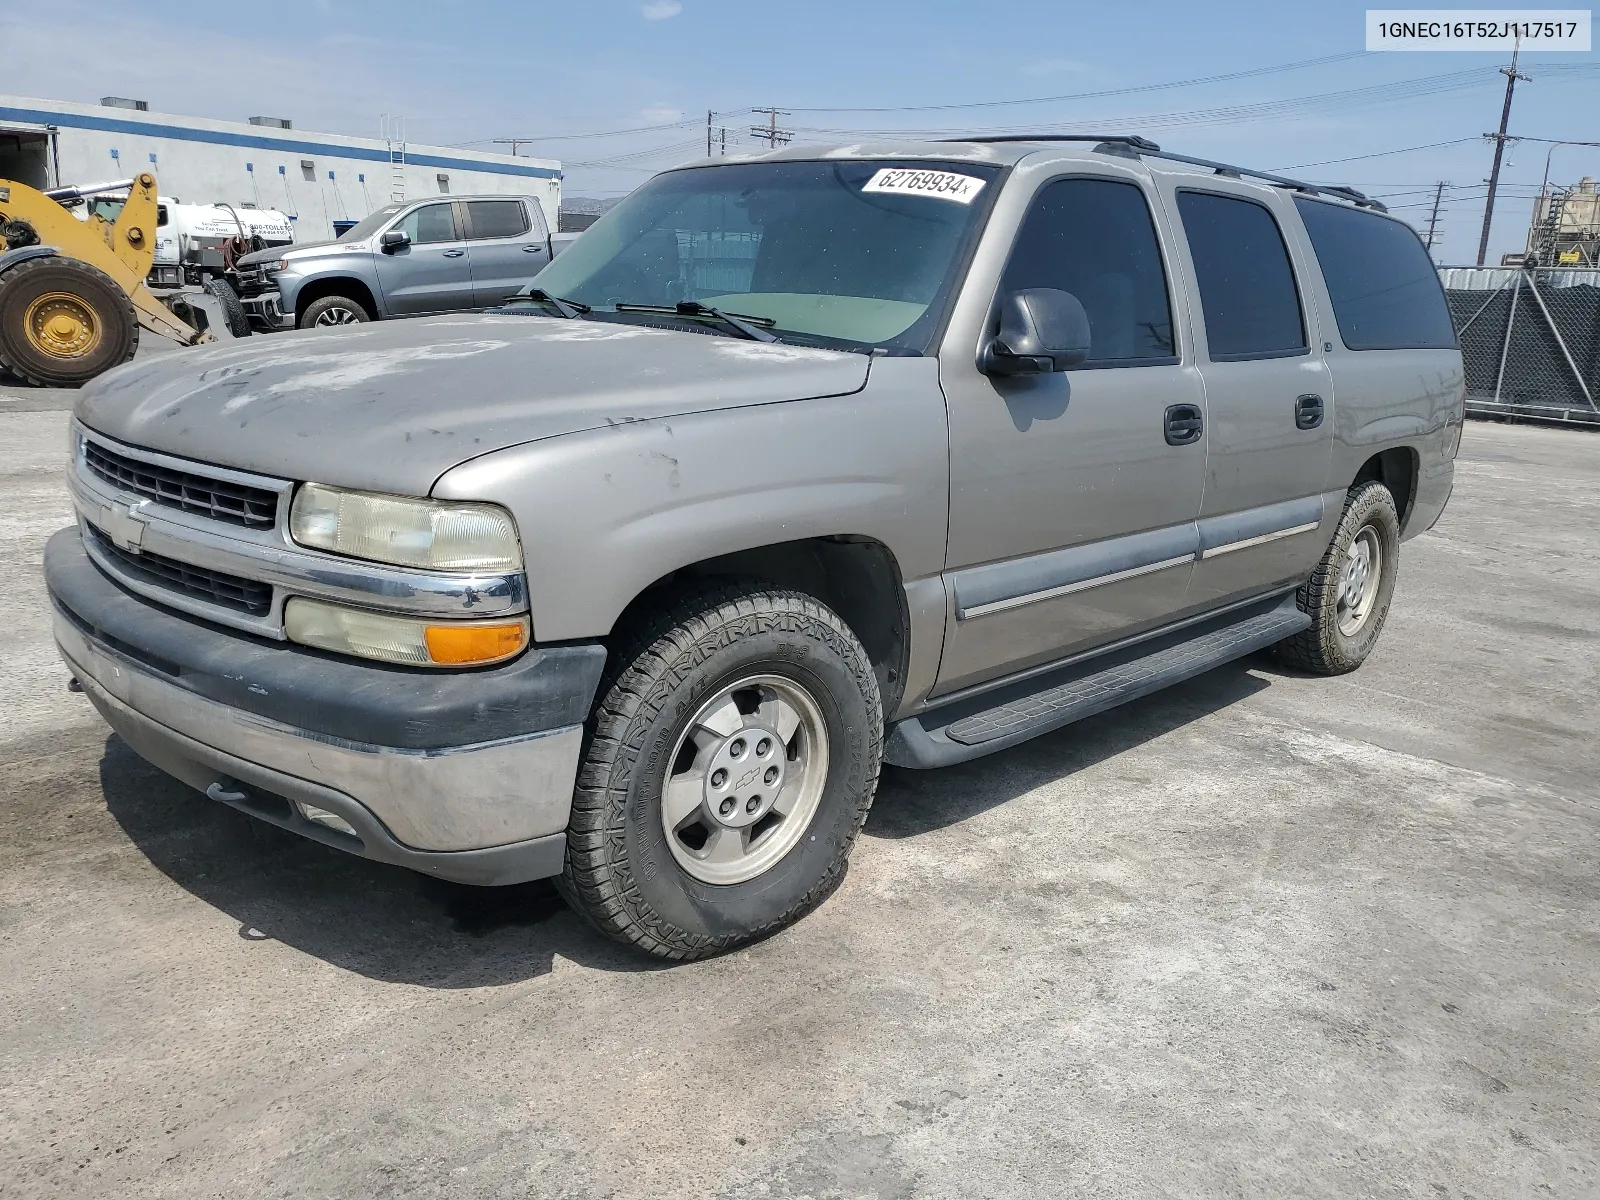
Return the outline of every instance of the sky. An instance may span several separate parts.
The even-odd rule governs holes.
[[[287,0],[246,6],[77,0],[70,6],[10,5],[0,15],[0,93],[92,102],[109,93],[147,99],[152,110],[227,119],[266,114],[290,118],[298,129],[377,136],[384,115],[402,116],[410,142],[506,151],[493,139],[523,137],[520,153],[561,160],[567,196],[623,195],[658,170],[705,154],[706,112],[731,153],[755,149],[753,109],[776,106],[797,144],[852,140],[869,131],[1085,130],[1142,133],[1169,149],[1356,187],[1385,199],[1397,214],[1425,227],[1436,182],[1447,181],[1437,237],[1443,262],[1473,261],[1492,149],[1480,136],[1498,124],[1507,56],[1495,53],[1365,53],[1363,6],[1335,0],[1313,7],[1228,0],[1087,5],[1029,0],[991,6],[951,0],[819,0],[779,6],[716,0],[474,0],[470,2]],[[1490,251],[1520,250],[1549,147],[1532,139],[1600,140],[1600,59],[1594,54],[1524,54],[1510,131],[1525,138],[1509,152]],[[1565,183],[1600,172],[1600,148],[1554,148],[1551,178]]]

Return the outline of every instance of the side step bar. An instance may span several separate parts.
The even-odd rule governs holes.
[[[1293,592],[1162,637],[1096,655],[1018,684],[957,702],[896,723],[889,732],[884,761],[903,767],[930,768],[954,764],[989,754],[1159,690],[1266,647],[1309,627],[1312,619],[1298,609]]]

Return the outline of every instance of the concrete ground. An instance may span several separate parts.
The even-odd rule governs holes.
[[[1391,619],[1376,656],[1354,677],[1294,677],[1255,659],[984,761],[935,774],[890,771],[840,891],[796,928],[720,961],[661,969],[587,933],[543,884],[482,893],[366,863],[254,823],[143,766],[73,694],[48,642],[39,548],[69,516],[60,476],[67,414],[0,408],[0,599],[5,603],[0,721],[0,1195],[602,1197],[1575,1197],[1600,1195],[1600,872],[1600,737],[1600,438],[1573,431],[1470,424],[1453,504],[1435,532],[1406,545]]]

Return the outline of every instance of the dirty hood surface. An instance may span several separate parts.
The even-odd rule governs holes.
[[[442,472],[468,459],[515,444],[594,428],[702,411],[850,393],[864,386],[869,364],[867,356],[634,326],[531,316],[464,315],[261,336],[154,357],[104,375],[80,392],[75,414],[87,427],[131,444],[204,462],[287,478],[414,495],[426,495]]]

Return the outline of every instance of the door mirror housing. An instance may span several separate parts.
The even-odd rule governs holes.
[[[380,247],[383,252],[391,254],[411,244],[411,240],[408,234],[402,230],[392,229],[382,233],[380,240]]]
[[[1090,351],[1091,333],[1087,315],[1080,301],[1071,293],[1056,289],[1022,289],[1006,295],[1001,299],[999,329],[980,354],[979,369],[990,376],[1012,376],[1061,372],[1086,360]]]

